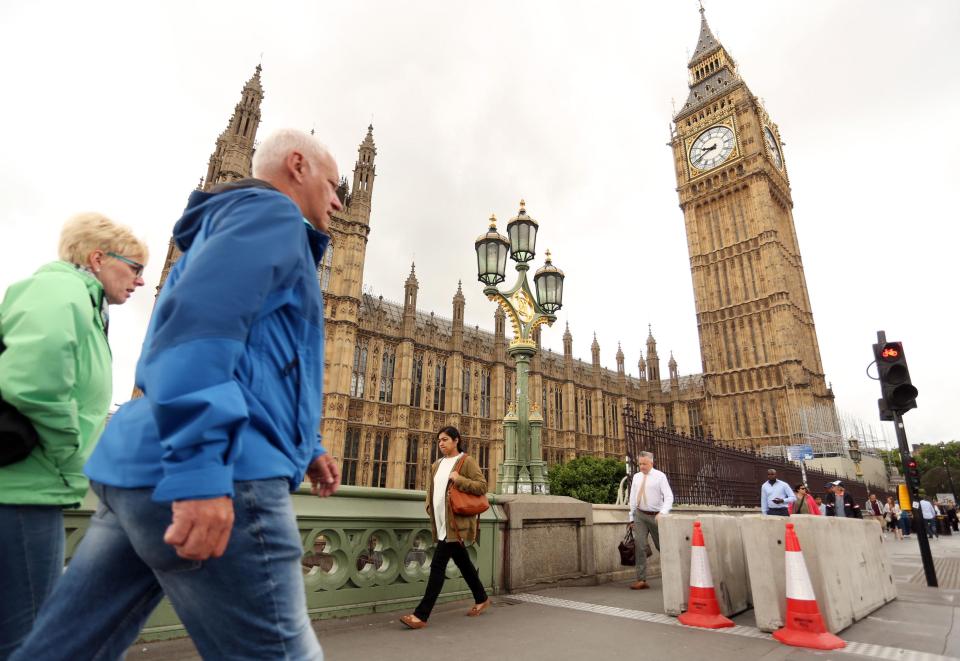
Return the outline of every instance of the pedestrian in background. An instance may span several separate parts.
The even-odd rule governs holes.
[[[806,485],[802,484],[796,484],[795,489],[796,501],[788,506],[788,510],[790,514],[806,514],[819,516],[821,513],[820,509],[812,497],[808,492]]]
[[[919,509],[921,510],[922,518],[926,533],[928,537],[939,537],[937,530],[936,510],[931,502],[924,496],[919,503]]]
[[[899,524],[901,512],[901,509],[892,496],[888,496],[883,508],[884,515],[888,532],[894,532],[897,539],[903,540],[903,534]]]
[[[820,495],[815,498],[815,502],[819,510],[820,516],[825,516],[826,512],[825,507],[823,503],[823,499]]]
[[[97,213],[83,213],[68,220],[62,228],[57,260],[42,267],[32,276],[9,286],[0,307],[0,406],[6,423],[0,431],[0,449],[5,457],[0,468],[0,660],[6,659],[29,633],[39,609],[63,571],[65,536],[62,508],[79,507],[89,483],[82,470],[102,430],[112,397],[112,365],[107,337],[109,305],[122,305],[143,282],[142,273],[148,257],[147,245],[126,228]]]
[[[855,518],[862,519],[862,513],[860,507],[849,493],[846,492],[842,482],[838,481],[834,483],[834,491],[831,498],[826,499],[826,515],[845,518]]]
[[[796,501],[796,496],[787,483],[777,478],[777,470],[770,468],[767,472],[767,481],[762,484],[760,497],[762,514],[766,515],[789,516],[789,505]]]
[[[254,177],[192,193],[173,234],[181,253],[158,297],[137,366],[135,382],[144,395],[121,406],[84,469],[101,503],[66,571],[14,659],[121,659],[164,594],[205,659],[321,659],[323,655],[308,615],[301,561],[304,550],[290,495],[309,476],[315,495],[328,496],[339,487],[339,470],[318,439],[324,368],[323,301],[316,273],[328,243],[331,214],[343,208],[337,196],[339,175],[335,161],[321,144],[303,131],[279,130],[259,144],[252,163]]]
[[[426,510],[431,522],[433,537],[436,545],[431,565],[431,569],[424,596],[412,614],[403,615],[399,620],[412,630],[425,627],[445,581],[447,564],[452,559],[471,590],[475,604],[465,613],[469,616],[478,616],[492,604],[468,555],[465,545],[476,543],[479,533],[479,516],[464,516],[454,513],[448,493],[451,487],[476,495],[484,495],[487,490],[487,483],[476,461],[464,452],[461,435],[455,427],[447,426],[440,429],[437,438],[441,456],[431,467],[431,480],[427,483]]]
[[[879,521],[882,521],[883,517],[883,504],[879,502],[875,493],[871,493],[865,505],[863,513],[865,519],[871,519]]]
[[[654,455],[649,452],[640,452],[638,458],[638,470],[632,477],[629,502],[630,522],[627,527],[634,528],[636,581],[631,584],[630,588],[635,590],[648,589],[649,585],[646,579],[646,567],[647,557],[645,551],[648,534],[652,539],[655,547],[659,552],[659,520],[670,512],[674,501],[674,495],[665,474],[654,467]]]

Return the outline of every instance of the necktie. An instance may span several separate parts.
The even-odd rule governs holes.
[[[645,502],[645,483],[649,474],[644,473],[641,482],[640,489],[640,493],[638,503],[638,508],[643,509],[642,506]]]

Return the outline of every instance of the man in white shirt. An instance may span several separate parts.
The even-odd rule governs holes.
[[[931,502],[927,498],[922,498],[919,504],[923,520],[928,537],[938,537],[937,527],[936,510]]]
[[[644,550],[648,533],[652,538],[655,546],[660,551],[658,523],[661,517],[668,514],[673,505],[674,497],[666,476],[663,472],[653,468],[654,455],[649,452],[640,452],[638,459],[638,472],[634,474],[631,485],[629,504],[630,512],[630,527],[634,528],[636,547],[635,556],[637,580],[629,586],[632,590],[649,589],[646,579],[646,555]]]

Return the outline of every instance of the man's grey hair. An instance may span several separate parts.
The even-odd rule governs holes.
[[[257,148],[252,159],[252,173],[254,177],[261,178],[274,174],[282,167],[288,155],[294,151],[300,152],[313,164],[317,164],[324,158],[331,158],[329,151],[322,143],[313,136],[303,131],[292,129],[280,129],[270,134]]]
[[[650,452],[646,451],[643,451],[639,453],[639,457],[642,458],[649,458],[652,462],[654,459],[654,454]]]

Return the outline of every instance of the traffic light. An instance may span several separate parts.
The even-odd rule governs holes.
[[[917,407],[916,400],[918,389],[912,384],[903,349],[902,342],[884,342],[873,345],[874,353],[878,371],[882,397],[878,402],[881,420],[893,420],[893,412],[902,413]]]
[[[905,479],[914,495],[920,490],[920,474],[916,460],[910,457],[906,463],[905,474]]]

